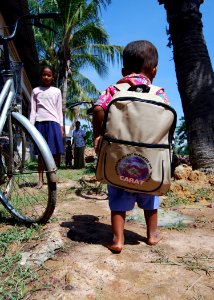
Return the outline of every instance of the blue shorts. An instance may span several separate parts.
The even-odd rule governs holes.
[[[146,210],[154,210],[159,208],[160,201],[159,196],[152,195],[140,193],[135,193],[126,191],[120,188],[115,187],[107,184],[109,201],[109,206],[111,211],[129,211],[133,209],[135,205],[136,202],[138,206],[138,207],[143,209]]]

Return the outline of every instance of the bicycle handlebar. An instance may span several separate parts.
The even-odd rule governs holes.
[[[37,26],[37,25],[41,27],[43,26],[46,28],[52,29],[51,28],[40,23],[40,19],[52,19],[57,17],[61,14],[58,12],[49,12],[47,13],[32,14],[24,15],[22,16],[17,19],[15,23],[12,27],[14,27],[14,29],[12,33],[8,36],[5,37],[5,36],[0,35],[0,41],[9,41],[13,39],[16,34],[18,26],[19,26],[21,20],[32,20],[36,21],[33,25]]]
[[[88,110],[87,108],[87,113],[88,115],[92,115],[93,113],[93,102],[86,101],[82,101],[80,102],[76,102],[71,104],[68,108],[68,109],[72,109],[77,106],[79,105],[86,104],[90,104],[91,106]]]
[[[71,109],[72,109],[77,106],[84,104],[91,104],[89,105],[93,106],[93,102],[85,101],[82,101],[73,103],[68,107],[66,108]]]

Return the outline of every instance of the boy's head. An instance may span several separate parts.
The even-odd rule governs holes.
[[[124,68],[122,70],[123,76],[125,76],[132,73],[138,73],[136,74],[142,73],[147,76],[152,80],[155,76],[157,70],[158,58],[158,53],[156,48],[151,42],[144,40],[138,40],[140,41],[135,41],[130,43],[124,48],[123,55],[123,64]]]
[[[68,146],[71,145],[71,140],[67,140],[66,143]]]

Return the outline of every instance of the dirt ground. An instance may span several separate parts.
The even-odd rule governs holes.
[[[31,289],[37,286],[37,291],[30,293],[26,299],[35,300],[47,299],[52,300],[110,300],[118,298],[124,300],[139,300],[156,299],[160,300],[189,299],[214,299],[214,237],[213,233],[214,227],[214,208],[205,205],[189,206],[185,208],[173,210],[182,214],[190,220],[185,226],[166,226],[160,227],[160,231],[164,238],[155,246],[147,246],[146,241],[146,228],[144,222],[138,222],[131,214],[125,228],[125,245],[123,251],[119,254],[113,254],[103,245],[111,240],[110,215],[106,196],[89,195],[77,196],[71,187],[76,184],[70,180],[65,180],[58,185],[59,200],[51,222],[43,228],[43,237],[38,241],[30,241],[23,247],[23,259],[22,264],[28,264],[33,268],[38,267],[40,276],[38,281],[32,284],[27,288]]]

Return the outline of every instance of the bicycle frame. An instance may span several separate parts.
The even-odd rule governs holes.
[[[9,110],[12,104],[14,96],[15,95],[13,83],[13,79],[11,78],[12,79],[8,79],[5,83],[1,93],[0,94],[0,110],[2,109],[1,113],[0,124],[0,135],[2,134],[3,128],[5,124],[8,113]],[[2,107],[3,105],[3,109]]]

